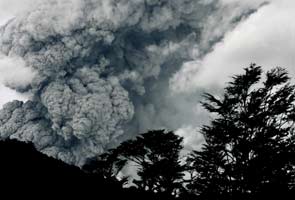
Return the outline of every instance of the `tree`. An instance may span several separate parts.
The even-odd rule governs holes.
[[[182,143],[183,139],[172,132],[167,132],[166,134],[164,130],[159,130],[157,131],[150,131],[137,137],[136,139],[124,143],[118,148],[122,156],[128,160],[136,164],[138,168],[138,175],[141,179],[134,181],[138,188],[149,191],[162,194],[168,196],[175,196],[182,186],[181,180],[182,180],[184,170],[184,166],[181,163],[180,156],[180,152],[183,148]]]
[[[119,173],[120,173],[127,163],[127,160],[121,159],[119,157],[117,149],[113,149],[108,152],[98,156],[96,158],[92,159],[91,159],[83,166],[83,170],[86,172],[97,175],[101,177],[110,183],[114,185],[115,185],[123,187],[124,185],[128,183],[128,177],[122,177],[119,181],[118,177]]]
[[[255,199],[259,196],[267,194],[286,194],[295,190],[294,184],[295,164],[295,135],[294,131],[295,115],[295,86],[291,84],[287,72],[282,68],[277,67],[267,72],[265,81],[261,82],[262,68],[251,63],[251,66],[245,69],[245,73],[241,75],[236,75],[226,88],[223,98],[218,98],[210,94],[204,94],[205,100],[202,104],[209,112],[217,114],[217,118],[213,120],[209,126],[204,126],[201,131],[205,138],[206,142],[201,151],[195,151],[189,156],[188,161],[195,170],[195,175],[188,187],[191,192],[196,194],[201,199]]]
[[[172,132],[166,132],[163,130],[159,130],[155,131],[150,131],[147,133],[140,135],[133,140],[130,140],[123,143],[115,149],[97,158],[99,159],[95,161],[85,168],[91,169],[90,171],[104,174],[105,178],[116,177],[118,172],[125,166],[136,165],[138,180],[133,180],[133,182],[139,190],[154,193],[164,198],[172,198],[178,195],[179,192],[182,188],[182,178],[184,174],[185,166],[181,164],[180,153],[183,147],[182,144],[183,139]]]

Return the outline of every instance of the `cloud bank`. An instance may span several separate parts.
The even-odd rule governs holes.
[[[199,111],[197,95],[200,91],[184,95],[178,95],[170,90],[171,76],[179,71],[183,63],[196,60],[211,52],[213,46],[229,31],[255,11],[256,7],[237,3],[226,3],[216,0],[54,0],[35,2],[34,6],[18,15],[0,29],[0,50],[3,55],[1,62],[1,79],[6,86],[21,94],[28,94],[32,96],[25,102],[15,100],[4,105],[0,113],[0,135],[1,139],[14,138],[23,141],[32,141],[40,151],[71,164],[82,165],[86,159],[101,153],[138,133],[157,128],[179,129],[202,121],[203,114]]]
[[[293,77],[295,74],[295,58],[294,54],[295,50],[295,26],[292,22],[295,16],[294,12],[295,6],[295,2],[288,0],[282,0],[280,1],[269,1],[269,4],[263,6],[259,10],[226,34],[223,40],[217,43],[209,54],[200,59],[184,63],[182,68],[171,80],[171,86],[173,90],[187,93],[191,93],[199,88],[210,88],[223,87],[225,83],[229,81],[231,76],[238,73],[241,73],[243,68],[248,66],[251,63],[256,63],[264,67],[264,71],[277,66],[286,68]],[[250,4],[255,1],[243,1]],[[228,0],[227,3],[235,0]]]

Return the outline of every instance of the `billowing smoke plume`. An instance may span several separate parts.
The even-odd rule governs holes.
[[[6,80],[5,85],[21,93],[30,93],[33,97],[26,102],[14,101],[6,104],[0,113],[0,135],[1,139],[14,138],[24,141],[32,141],[40,151],[69,163],[80,165],[88,158],[100,153],[137,133],[150,129],[163,127],[173,129],[179,128],[185,123],[190,124],[197,121],[193,106],[192,96],[174,96],[169,89],[169,80],[185,61],[193,60],[209,51],[214,43],[221,39],[225,33],[252,11],[251,9],[243,9],[235,4],[225,4],[217,0],[47,0],[33,7],[31,11],[15,18],[0,29],[0,50],[8,59],[20,59],[27,71],[31,71],[29,78],[24,79],[25,83],[20,84],[19,78]]]

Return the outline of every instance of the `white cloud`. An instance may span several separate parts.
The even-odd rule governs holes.
[[[221,0],[222,3],[226,4],[230,4],[237,3],[244,6],[255,6],[262,5],[260,4],[267,2],[271,2],[275,0]]]
[[[7,87],[4,85],[8,85],[11,87],[19,88],[23,88],[27,86],[32,80],[35,74],[32,69],[26,66],[23,60],[4,56],[0,56],[0,109],[2,108],[4,104],[10,101],[15,100],[25,101],[29,98],[30,94],[23,94],[19,93],[14,90]]]
[[[12,87],[25,87],[30,84],[35,74],[32,68],[26,66],[24,61],[22,60],[23,59],[4,56],[2,58],[0,55],[0,83],[11,86]]]
[[[26,67],[23,61],[19,59],[4,57],[6,56],[0,56],[0,110],[4,104],[10,101],[15,100],[19,100],[24,101],[28,99],[30,95],[28,94],[22,94],[15,91],[5,86],[5,84],[16,87],[23,86],[27,85],[31,80],[33,78],[34,74],[30,68]],[[20,14],[31,7],[40,0],[0,0],[0,26],[4,25],[11,19]]]
[[[192,150],[200,150],[202,146],[204,143],[204,139],[199,130],[200,128],[189,126],[185,126],[187,127],[183,127],[175,131],[175,134],[179,136],[183,137],[184,152],[183,153],[189,152]]]
[[[6,23],[6,22],[20,13],[30,8],[31,7],[39,1],[41,0],[0,0],[0,26]]]
[[[245,21],[240,24],[232,31],[225,36],[224,40],[216,45],[211,53],[207,54],[203,59],[184,64],[182,68],[172,79],[172,88],[175,89],[189,92],[198,88],[202,88],[212,86],[223,86],[233,74],[240,73],[244,67],[248,67],[250,63],[254,62],[264,67],[264,70],[277,66],[286,67],[291,75],[295,76],[295,25],[293,21],[295,17],[295,1],[287,0],[274,1],[263,7],[257,12],[251,16]]]
[[[24,101],[28,100],[30,98],[30,94],[21,94],[17,92],[16,91],[4,86],[0,84],[0,109],[2,108],[4,104],[7,104],[5,103],[18,99],[16,100]]]

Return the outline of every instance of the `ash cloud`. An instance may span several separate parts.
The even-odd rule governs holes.
[[[15,18],[2,27],[0,31],[0,50],[8,59],[21,59],[28,70],[32,72],[25,84],[17,84],[10,77],[7,86],[21,93],[30,93],[33,97],[26,102],[14,101],[7,103],[0,112],[0,135],[1,139],[14,138],[23,141],[32,141],[40,151],[71,164],[82,165],[87,158],[101,153],[138,133],[155,128],[177,129],[186,124],[193,124],[198,116],[193,108],[196,101],[193,94],[185,96],[175,96],[169,89],[169,79],[179,70],[183,63],[200,57],[211,50],[213,44],[222,38],[225,32],[233,28],[237,22],[250,13],[252,8],[242,9],[238,4],[225,4],[217,0],[69,0],[50,0],[45,2],[40,2],[30,10]],[[221,17],[220,23],[212,23]]]

